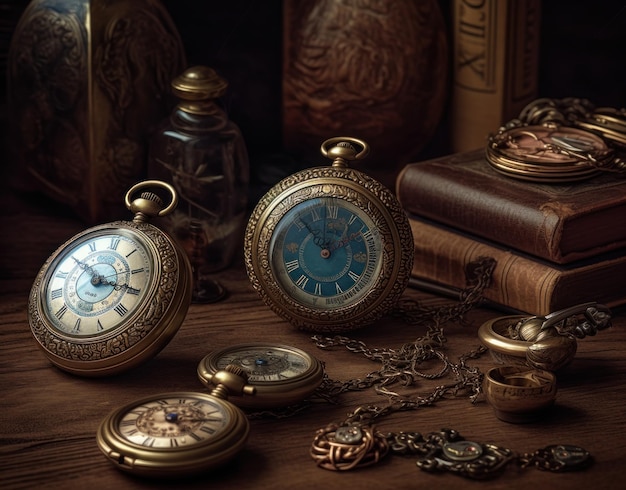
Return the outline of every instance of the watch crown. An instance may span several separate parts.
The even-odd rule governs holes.
[[[178,198],[176,191],[171,185],[161,181],[153,180],[149,180],[137,183],[127,191],[125,198],[126,207],[135,215],[133,219],[134,222],[146,222],[150,217],[164,216],[173,211],[177,204]],[[131,198],[141,189],[148,187],[157,187],[168,192],[171,198],[169,203],[166,207],[163,200],[158,194],[148,191],[142,191],[136,199]]]
[[[229,363],[224,369],[217,372],[208,379],[216,386],[210,394],[223,399],[227,399],[229,395],[253,395],[257,392],[255,387],[247,384],[248,378],[247,372],[240,367]]]

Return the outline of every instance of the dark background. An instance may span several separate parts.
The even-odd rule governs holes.
[[[265,172],[266,167],[280,168],[280,172],[287,173],[304,162],[294,162],[281,150],[281,104],[282,2],[278,0],[229,0],[225,1],[175,0],[162,0],[178,28],[186,50],[188,65],[203,64],[213,67],[229,81],[230,88],[223,102],[230,116],[241,128],[250,154],[253,176],[265,187],[281,176]],[[544,0],[542,9],[541,49],[539,65],[539,96],[560,98],[570,96],[585,97],[600,106],[626,107],[626,2],[610,0],[597,1]],[[5,120],[5,79],[6,53],[12,31],[28,0],[0,1],[0,59],[2,103],[2,115]],[[419,160],[447,153],[446,121],[444,117],[432,142],[414,160]],[[449,0],[441,0],[440,5],[449,24]]]

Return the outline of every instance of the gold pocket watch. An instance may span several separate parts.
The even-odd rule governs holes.
[[[256,206],[250,218],[245,232],[244,255],[247,272],[253,286],[270,308],[298,328],[323,332],[342,332],[362,327],[375,321],[392,308],[405,289],[409,279],[413,261],[413,239],[407,217],[394,195],[379,182],[361,172],[348,168],[347,162],[364,158],[369,152],[369,146],[363,141],[348,137],[337,137],[325,141],[321,147],[322,154],[333,160],[332,166],[304,169],[284,179],[269,190]]]
[[[109,460],[121,470],[143,476],[162,477],[185,476],[211,469],[225,463],[237,454],[246,443],[249,433],[249,423],[242,411],[225,399],[231,393],[254,394],[254,388],[246,384],[246,372],[235,366],[228,366],[214,377],[214,388],[211,394],[191,392],[175,392],[156,395],[138,400],[116,409],[102,421],[97,432],[97,445]]]
[[[169,214],[177,204],[176,192],[170,185],[159,181],[146,181],[135,184],[125,196],[126,207],[135,214],[133,221],[118,221],[93,227],[74,236],[52,254],[36,276],[29,298],[29,323],[35,339],[53,364],[70,373],[87,376],[102,376],[122,372],[156,355],[171,339],[181,325],[190,303],[192,287],[191,267],[184,251],[161,230],[147,222],[149,218]],[[148,188],[169,192],[170,203],[166,206],[156,193],[147,191],[135,196],[140,190]]]
[[[264,343],[250,343],[230,347],[211,353],[201,360],[197,369],[198,377],[203,384],[210,387],[213,383],[214,375],[228,365],[236,365],[247,373],[248,383],[256,388],[255,396],[231,396],[230,401],[239,406],[253,408],[269,408],[282,407],[302,401],[319,387],[324,377],[324,369],[321,362],[302,350],[285,345]]]

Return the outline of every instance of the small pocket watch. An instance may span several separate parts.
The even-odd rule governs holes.
[[[192,284],[191,268],[185,252],[161,230],[147,222],[149,218],[169,214],[177,204],[176,192],[170,185],[159,181],[145,181],[137,184],[128,191],[125,198],[127,208],[136,215],[132,221],[118,221],[93,227],[74,236],[53,253],[40,270],[31,289],[29,304],[29,323],[35,339],[53,364],[70,373],[87,376],[102,376],[125,371],[154,356],[168,343],[181,325],[190,303]],[[147,191],[135,196],[140,190],[148,188],[169,192],[170,202],[167,207],[156,193]]]
[[[114,465],[121,470],[143,476],[160,477],[186,476],[214,468],[227,462],[239,452],[247,441],[250,429],[248,420],[241,410],[225,399],[232,393],[254,394],[255,388],[247,385],[245,372],[236,366],[228,366],[213,377],[214,388],[211,394],[191,392],[176,392],[160,394],[134,401],[115,410],[102,421],[97,432],[97,446]]]
[[[207,386],[212,386],[214,375],[228,365],[235,365],[247,372],[249,384],[257,389],[254,396],[233,396],[229,399],[238,406],[252,408],[271,408],[282,407],[302,401],[319,387],[324,377],[324,369],[321,362],[307,353],[297,348],[279,344],[257,343],[250,343],[230,347],[210,353],[199,363],[197,371],[200,381]]]
[[[298,328],[322,332],[341,332],[356,329],[372,323],[392,308],[405,289],[409,279],[413,261],[413,238],[407,217],[394,195],[379,182],[361,172],[348,168],[347,162],[364,158],[369,152],[369,146],[363,141],[348,137],[336,137],[325,141],[321,147],[322,154],[333,160],[332,166],[304,169],[284,179],[273,187],[259,202],[252,213],[245,232],[244,255],[247,272],[253,286],[271,309]]]

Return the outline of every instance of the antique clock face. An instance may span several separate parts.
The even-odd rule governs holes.
[[[96,229],[75,240],[61,252],[47,270],[43,280],[43,313],[59,333],[85,337],[101,334],[113,330],[128,319],[142,302],[155,280],[155,254],[139,235],[116,227]]]
[[[315,358],[302,350],[285,345],[264,343],[250,343],[230,347],[208,354],[198,365],[198,375],[203,384],[210,387],[215,373],[229,365],[236,365],[248,374],[248,383],[256,388],[255,396],[231,396],[229,400],[238,406],[256,408],[266,408],[286,406],[302,401],[319,387],[324,377],[323,365]]]
[[[121,470],[147,476],[182,476],[210,469],[231,459],[245,445],[249,432],[249,424],[244,414],[228,401],[212,395],[192,392],[175,392],[157,395],[138,400],[117,409],[103,420],[97,432],[97,443],[101,451]]]
[[[358,159],[367,154],[368,147],[364,142],[351,138],[334,138],[322,144],[322,153],[335,159],[332,166],[303,170],[281,181],[265,195],[253,211],[246,230],[244,249],[246,267],[253,286],[273,310],[296,326],[308,330],[338,332],[354,329],[375,321],[392,307],[402,293],[409,279],[413,258],[413,239],[406,215],[393,195],[380,183],[360,172],[347,168],[346,161]],[[359,153],[354,146],[362,148]]]
[[[168,236],[144,219],[162,211],[162,202],[156,194],[144,193],[129,206],[141,217],[132,222],[120,221],[94,227],[76,235],[54,252],[39,272],[31,290],[29,306],[29,321],[33,335],[51,361],[59,367],[75,374],[94,376],[113,374],[126,370],[153,356],[165,346],[178,329],[185,315],[190,302],[191,288],[191,270],[186,255]],[[148,181],[133,187],[128,195],[148,186],[164,187],[172,193],[172,202],[175,203],[175,194],[172,188],[161,182]]]

